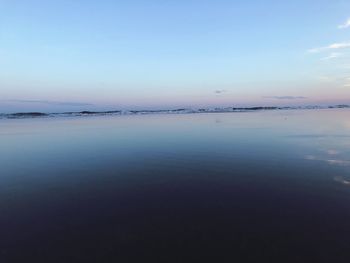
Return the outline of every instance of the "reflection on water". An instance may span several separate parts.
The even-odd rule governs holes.
[[[350,132],[349,109],[337,110],[314,110],[249,112],[214,114],[115,116],[57,119],[53,118],[13,120],[0,120],[0,262],[236,262],[323,262],[350,262]]]
[[[350,181],[349,179],[345,179],[341,176],[335,176],[334,179],[336,181],[346,185],[350,185]]]

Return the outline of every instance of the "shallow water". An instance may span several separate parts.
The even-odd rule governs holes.
[[[88,117],[0,120],[0,262],[235,262],[318,262],[350,262],[350,109],[269,111],[233,113]]]

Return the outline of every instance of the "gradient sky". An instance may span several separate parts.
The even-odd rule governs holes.
[[[296,0],[290,1],[260,0],[142,0],[115,1],[109,0],[61,0],[57,1],[27,0],[0,0],[0,112],[25,111],[57,111],[91,109],[160,108],[242,105],[287,105],[337,103],[350,103],[350,0]]]

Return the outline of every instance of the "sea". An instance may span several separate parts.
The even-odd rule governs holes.
[[[299,110],[270,110],[223,113],[122,115],[114,116],[77,116],[0,119],[0,263],[25,262],[68,262],[153,262],[332,262],[350,262],[350,109],[303,109]]]

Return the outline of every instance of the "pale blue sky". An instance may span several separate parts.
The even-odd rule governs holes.
[[[36,110],[51,111],[122,108],[161,108],[233,105],[268,105],[338,103],[350,102],[350,46],[350,22],[348,27],[347,21],[350,17],[350,1],[326,0],[263,1],[193,0],[161,1],[63,0],[58,1],[10,0],[0,0],[0,111]]]

